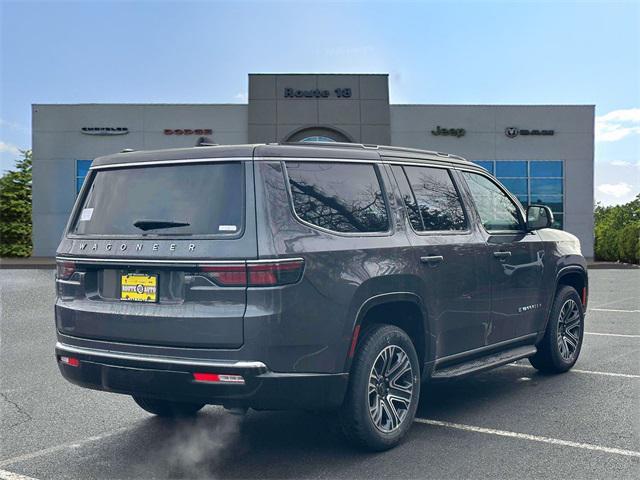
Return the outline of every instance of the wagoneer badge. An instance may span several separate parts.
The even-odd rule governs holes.
[[[109,251],[116,249],[120,251],[125,251],[129,248],[129,244],[123,243],[114,249],[114,243],[106,243],[104,246],[104,250]],[[156,243],[151,244],[147,244],[147,250],[156,251],[160,251],[160,244]],[[177,244],[171,242],[166,249],[170,252],[174,252],[179,251]],[[134,247],[135,251],[143,251],[145,244],[143,243],[136,243]],[[194,251],[197,246],[193,243],[187,244],[186,250],[190,252]],[[80,245],[80,250],[83,251],[88,248],[88,243],[85,242]],[[89,250],[97,251],[99,247],[97,243],[93,243]]]

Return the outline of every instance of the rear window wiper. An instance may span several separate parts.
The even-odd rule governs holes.
[[[133,223],[134,226],[144,231],[156,229],[160,229],[169,228],[189,226],[191,224],[187,222],[180,222],[165,220],[139,220]]]

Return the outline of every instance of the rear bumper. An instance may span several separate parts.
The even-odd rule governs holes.
[[[281,373],[271,372],[263,362],[243,361],[224,361],[200,360],[125,353],[71,346],[58,342],[55,348],[56,359],[62,375],[70,382],[83,387],[123,394],[146,396],[171,400],[199,402],[234,407],[249,407],[259,409],[329,409],[341,406],[347,387],[349,374]],[[206,383],[193,380],[195,372],[234,375],[242,375],[245,384]],[[80,361],[76,367],[60,361],[60,357],[71,357]]]

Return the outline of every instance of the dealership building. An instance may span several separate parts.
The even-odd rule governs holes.
[[[248,104],[36,104],[32,106],[33,156],[33,228],[34,256],[50,256],[54,254],[68,216],[93,158],[127,149],[146,150],[194,146],[202,136],[217,144],[234,144],[301,141],[338,141],[411,147],[456,154],[478,163],[497,176],[524,204],[541,203],[549,205],[554,212],[557,226],[580,237],[585,257],[593,257],[594,105],[446,105],[389,103],[388,74],[249,74]]]

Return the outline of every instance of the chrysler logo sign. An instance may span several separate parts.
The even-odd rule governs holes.
[[[507,127],[505,130],[505,135],[509,138],[514,138],[519,135],[524,136],[547,136],[554,135],[555,131],[553,130],[526,129],[520,129],[516,127]]]
[[[129,132],[128,127],[82,127],[80,131],[84,134],[90,135],[107,136],[128,134]]]

